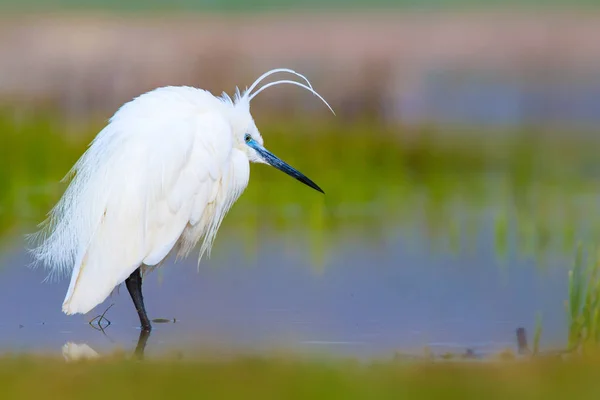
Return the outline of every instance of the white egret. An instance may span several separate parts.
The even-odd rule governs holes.
[[[280,84],[296,85],[313,93],[333,111],[303,75],[289,69],[281,68],[266,72],[241,94],[238,88],[233,100],[225,92],[218,98],[206,90],[190,87],[162,87],[146,93],[125,104],[112,116],[65,178],[72,181],[33,239],[38,242],[31,251],[35,260],[46,265],[51,276],[71,273],[70,283],[61,310],[67,314],[86,313],[105,300],[118,285],[125,282],[139,316],[142,330],[150,332],[151,324],[146,313],[141,288],[143,274],[159,266],[173,252],[179,257],[186,257],[201,239],[198,263],[205,253],[209,254],[215,236],[224,216],[246,187],[249,180],[249,162],[269,164],[316,190],[323,192],[314,182],[267,150],[250,112],[250,100],[267,88]],[[307,84],[291,80],[280,80],[266,84],[254,91],[265,78],[276,73],[287,73],[302,78]]]

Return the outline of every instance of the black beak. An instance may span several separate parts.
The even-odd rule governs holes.
[[[265,162],[310,187],[322,193],[325,193],[319,186],[303,174],[280,159],[257,142],[254,140],[250,140],[247,144],[258,152],[259,155],[263,158]]]

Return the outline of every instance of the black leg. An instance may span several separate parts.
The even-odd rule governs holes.
[[[137,312],[140,319],[141,325],[141,329],[144,331],[151,331],[152,328],[145,309],[143,299],[141,287],[142,287],[142,280],[140,270],[138,267],[126,280],[126,285],[132,299]]]

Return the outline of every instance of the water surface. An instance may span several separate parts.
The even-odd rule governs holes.
[[[147,354],[180,351],[184,353],[196,347],[249,352],[282,349],[305,353],[316,353],[366,357],[391,357],[396,351],[421,353],[426,346],[437,352],[450,351],[460,353],[469,348],[480,354],[516,347],[515,329],[522,326],[533,332],[536,315],[542,313],[544,325],[543,345],[562,345],[566,340],[567,328],[564,302],[567,298],[567,269],[569,256],[556,256],[541,269],[534,259],[515,256],[500,262],[495,251],[493,228],[487,226],[468,252],[433,251],[424,236],[406,243],[401,232],[392,233],[386,242],[377,245],[360,243],[360,238],[349,235],[341,237],[322,263],[314,262],[303,246],[288,246],[295,236],[294,231],[260,236],[255,254],[249,256],[239,238],[233,235],[217,238],[220,243],[209,260],[203,261],[198,272],[195,257],[175,263],[169,261],[162,270],[150,274],[144,284],[146,304],[151,318],[176,319],[175,323],[157,324],[148,342]],[[45,271],[28,269],[29,256],[18,250],[4,258],[5,267],[0,274],[0,350],[5,351],[40,351],[58,353],[66,342],[85,343],[100,353],[116,348],[134,349],[138,337],[137,317],[125,287],[87,315],[65,316],[60,308],[69,280],[44,284]],[[106,315],[112,323],[103,334],[90,327],[87,321],[113,304]]]

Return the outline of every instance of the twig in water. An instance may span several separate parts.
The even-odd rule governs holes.
[[[529,354],[531,353],[528,347],[526,333],[525,328],[521,327],[519,327],[516,331],[518,353],[522,355]]]
[[[113,302],[102,314],[95,317],[91,320],[89,322],[90,326],[97,330],[104,331],[107,327],[111,325],[111,321],[105,317],[105,315],[108,311],[114,304]],[[108,323],[103,327],[101,324],[103,319],[104,320]],[[98,328],[96,328],[93,324],[94,320],[95,322],[97,319],[97,324]]]

